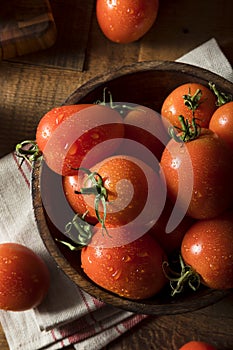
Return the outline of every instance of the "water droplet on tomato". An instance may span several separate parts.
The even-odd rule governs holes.
[[[122,260],[123,262],[127,262],[131,261],[131,257],[128,255],[124,256],[123,255]]]
[[[122,270],[116,270],[112,275],[112,277],[116,280],[118,280],[120,277],[122,273]]]

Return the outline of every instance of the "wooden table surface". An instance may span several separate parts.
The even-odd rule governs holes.
[[[93,0],[50,0],[52,11],[57,28],[57,39],[53,47],[39,52],[1,60],[0,68],[0,157],[13,150],[16,143],[21,140],[34,138],[36,126],[42,115],[50,109],[61,104],[67,96],[82,84],[94,76],[110,70],[122,64],[127,64],[145,60],[174,60],[211,38],[215,37],[228,60],[233,64],[233,23],[232,19],[233,7],[233,0],[198,0],[191,2],[184,0],[171,1],[167,0],[161,0],[158,18],[152,29],[142,39],[137,42],[125,45],[121,45],[110,42],[103,35],[97,25]],[[233,295],[216,304],[197,311],[174,316],[151,317],[110,345],[105,349],[141,349],[143,345],[145,349],[170,350],[177,350],[184,342],[194,339],[198,339],[211,342],[219,350],[233,350]],[[9,349],[3,332],[0,327],[0,349],[5,350]]]

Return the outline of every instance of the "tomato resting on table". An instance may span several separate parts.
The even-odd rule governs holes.
[[[179,350],[217,350],[216,347],[215,347],[208,343],[200,341],[190,341],[182,346]]]
[[[233,169],[232,156],[230,151],[221,138],[210,130],[203,128],[197,136],[183,143],[175,139],[171,139],[163,153],[160,164],[163,170],[167,185],[168,195],[173,202],[177,201],[181,207],[187,204],[187,215],[197,219],[203,219],[212,218],[218,215],[228,208],[232,202],[233,186]]]
[[[96,14],[98,23],[101,29],[107,38],[114,42],[121,43],[129,43],[137,40],[143,36],[152,26],[156,19],[158,13],[159,1],[157,0],[126,0],[122,1],[118,0],[111,1],[107,0],[97,0],[96,7]]]
[[[193,270],[200,275],[202,283],[211,288],[223,290],[233,288],[233,212],[231,211],[225,213],[214,219],[197,221],[185,234],[181,245],[181,254],[186,264],[191,266]]]
[[[30,249],[20,244],[14,243],[2,243],[0,246],[0,309],[15,311],[22,311],[33,308],[39,305],[45,297],[48,291],[50,280],[49,271],[44,261]]]
[[[98,243],[103,241],[103,233],[101,225],[98,224],[95,228],[92,240],[92,244],[82,249],[81,254],[81,266],[89,278],[102,287],[120,296],[132,299],[142,299],[150,297],[157,293],[164,287],[167,282],[163,272],[162,263],[166,258],[163,250],[153,237],[152,238],[148,233],[128,244],[124,244],[124,236],[135,232],[126,231],[123,226],[119,227],[111,225],[107,226],[108,229],[114,228],[114,240],[118,239],[118,246],[114,247],[106,247]],[[106,236],[107,241],[112,237]]]
[[[178,117],[181,115],[191,123],[193,118],[193,117],[197,118],[198,124],[202,127],[208,127],[210,119],[212,115],[216,109],[216,98],[214,94],[210,89],[203,85],[199,83],[187,83],[179,86],[172,91],[166,98],[163,103],[161,110],[161,115],[170,122],[173,126],[180,127],[180,125]]]
[[[36,136],[36,141],[39,148],[42,152],[45,160],[49,167],[54,171],[63,175],[72,175],[76,173],[73,169],[82,166],[88,167],[110,155],[117,149],[124,135],[124,128],[122,118],[118,112],[109,107],[101,105],[90,104],[85,105],[71,105],[54,108],[44,115],[38,125]]]

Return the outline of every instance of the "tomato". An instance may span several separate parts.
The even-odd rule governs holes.
[[[132,299],[141,299],[148,298],[159,292],[167,282],[163,272],[162,265],[164,259],[166,259],[163,249],[159,245],[148,233],[137,239],[128,244],[124,244],[124,236],[132,232],[126,231],[124,227],[118,227],[111,225],[110,227],[114,228],[114,238],[118,240],[118,246],[106,247],[98,243],[98,238],[102,243],[103,237],[102,229],[98,223],[94,233],[92,245],[83,248],[81,252],[81,263],[84,271],[90,279],[100,286],[120,296]],[[107,240],[111,240],[111,237],[106,237]]]
[[[163,124],[160,114],[151,109],[144,106],[138,105],[131,109],[124,118],[125,135],[123,141],[118,150],[118,153],[122,152],[122,154],[132,155],[141,159],[153,168],[156,167],[156,160],[160,160],[163,151],[169,139],[168,133]]]
[[[143,162],[133,157],[121,155],[117,155],[108,158],[97,164],[89,170],[87,175],[84,171],[79,171],[72,181],[64,180],[64,191],[71,206],[80,214],[79,209],[88,210],[88,215],[99,220],[109,224],[120,225],[124,225],[136,220],[141,225],[156,221],[162,211],[166,196],[166,191],[163,177]],[[75,198],[72,193],[75,187],[80,188],[81,197],[79,193]],[[83,201],[86,203],[84,207]]]
[[[101,29],[107,38],[114,42],[121,43],[129,43],[137,40],[143,36],[152,26],[156,19],[158,13],[159,1],[157,0],[126,0],[122,1],[118,0],[97,0],[96,7],[96,14],[98,23]]]
[[[67,200],[71,207],[74,211],[76,213],[83,215],[85,214],[85,219],[88,223],[93,224],[97,224],[98,220],[95,216],[90,215],[84,196],[82,194],[78,194],[81,188],[80,187],[80,178],[84,174],[80,174],[78,177],[77,175],[71,176],[64,176],[63,179],[63,188],[65,196]]]
[[[171,224],[174,225],[173,229],[168,231],[167,227],[173,208],[171,201],[167,198],[163,211],[161,215],[153,227],[148,232],[157,240],[160,245],[168,255],[174,252],[179,250],[184,236],[187,231],[195,221],[195,220],[185,215],[183,215],[182,211],[176,208],[176,218],[175,216]],[[181,215],[181,220],[177,223],[175,222],[177,215]]]
[[[233,288],[233,212],[231,211],[225,213],[214,219],[205,220],[201,220],[195,223],[186,233],[183,239],[181,247],[181,254],[186,264],[190,265],[200,276],[203,284],[211,288],[218,289],[226,289]]]
[[[166,98],[163,103],[161,110],[161,115],[169,121],[173,126],[180,127],[180,124],[178,119],[179,115],[183,115],[185,119],[188,119],[191,123],[193,116],[197,118],[199,126],[207,128],[210,120],[213,113],[216,109],[216,98],[213,92],[209,90],[206,86],[198,83],[187,83],[179,86],[172,91]],[[187,96],[188,102],[188,106],[186,105],[184,96]]]
[[[52,135],[55,129],[65,120],[74,114],[84,109],[93,106],[90,104],[81,104],[79,105],[72,105],[56,107],[47,112],[41,119],[37,127],[36,136],[37,144],[40,150],[43,152],[46,145],[48,141]]]
[[[200,341],[190,341],[182,346],[179,350],[217,350],[216,348],[208,343]]]
[[[14,243],[2,243],[0,246],[0,309],[15,311],[22,311],[33,308],[39,305],[45,297],[48,291],[50,279],[48,268],[43,260],[29,248],[20,244]]]
[[[175,203],[176,199],[182,208],[187,208],[187,215],[197,219],[203,219],[212,218],[218,215],[229,207],[232,202],[233,185],[232,181],[233,169],[231,153],[221,138],[210,130],[203,128],[197,138],[184,143],[179,143],[173,138],[168,144],[162,155],[160,163],[166,180],[169,198]]]
[[[37,145],[43,153],[43,157],[50,168],[54,171],[65,176],[77,173],[73,169],[81,166],[85,161],[85,166],[90,166],[112,154],[119,145],[124,135],[124,128],[122,118],[118,112],[106,106],[100,105],[73,105],[69,106],[63,106],[55,108],[48,112],[41,120],[38,125],[36,136]]]
[[[230,148],[233,152],[233,101],[231,101],[219,107],[213,114],[210,120],[209,127],[212,131],[219,135],[226,143]]]

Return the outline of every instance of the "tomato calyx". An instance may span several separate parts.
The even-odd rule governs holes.
[[[181,124],[181,127],[176,127],[178,126],[173,127],[169,127],[168,131],[170,136],[177,142],[187,142],[196,139],[200,134],[201,129],[199,125],[199,124],[196,123],[197,118],[193,118],[191,123],[181,115],[178,118]],[[177,133],[175,129],[179,131]]]
[[[97,100],[95,103],[99,105],[108,106],[112,109],[113,109],[117,110],[120,115],[123,116],[130,110],[134,110],[135,108],[126,104],[114,104],[113,97],[111,91],[110,92],[106,86],[103,90],[103,100]],[[106,94],[110,95],[109,96],[109,102],[107,102]]]
[[[216,106],[217,105],[219,107],[227,103],[232,101],[233,99],[232,95],[230,94],[225,93],[221,91],[218,91],[218,90],[215,84],[211,82],[209,82],[209,86],[212,91],[213,91],[217,98]]]
[[[201,279],[199,274],[189,265],[186,265],[183,260],[181,255],[179,255],[179,267],[180,271],[177,271],[171,268],[169,263],[168,261],[164,261],[162,266],[163,268],[164,273],[166,277],[170,282],[171,292],[171,296],[175,296],[176,294],[181,293],[186,285],[194,291],[197,291],[201,283]]]
[[[189,88],[189,93],[182,96],[184,100],[184,104],[192,111],[193,117],[195,111],[200,105],[201,104],[200,100],[202,96],[202,92],[201,89],[197,89],[195,93],[192,96]]]
[[[104,187],[104,183],[103,179],[100,174],[96,172],[92,172],[88,169],[81,167],[79,168],[74,169],[77,170],[81,171],[80,170],[87,174],[87,178],[85,179],[84,186],[79,190],[81,191],[75,191],[76,194],[90,195],[94,194],[95,198],[94,202],[95,212],[97,218],[103,229],[107,232],[105,225],[107,211],[106,204],[107,199],[108,201],[108,196],[106,188]],[[100,212],[99,209],[100,203],[102,204],[103,208],[103,217],[100,216]],[[90,180],[92,186],[88,187],[84,187]]]
[[[42,158],[42,153],[39,148],[35,140],[26,140],[19,143],[17,144],[15,148],[15,153],[17,157],[22,158],[21,166],[24,160],[28,162],[31,167],[33,163],[33,162],[37,160],[41,160]]]
[[[55,240],[63,244],[73,251],[80,250],[84,247],[88,245],[88,244],[91,240],[93,235],[93,232],[90,224],[89,224],[85,221],[85,217],[87,213],[85,213],[81,216],[78,214],[75,215],[71,221],[66,224],[65,228],[65,232],[64,234],[70,238],[73,243],[72,243],[62,240],[57,239]]]

